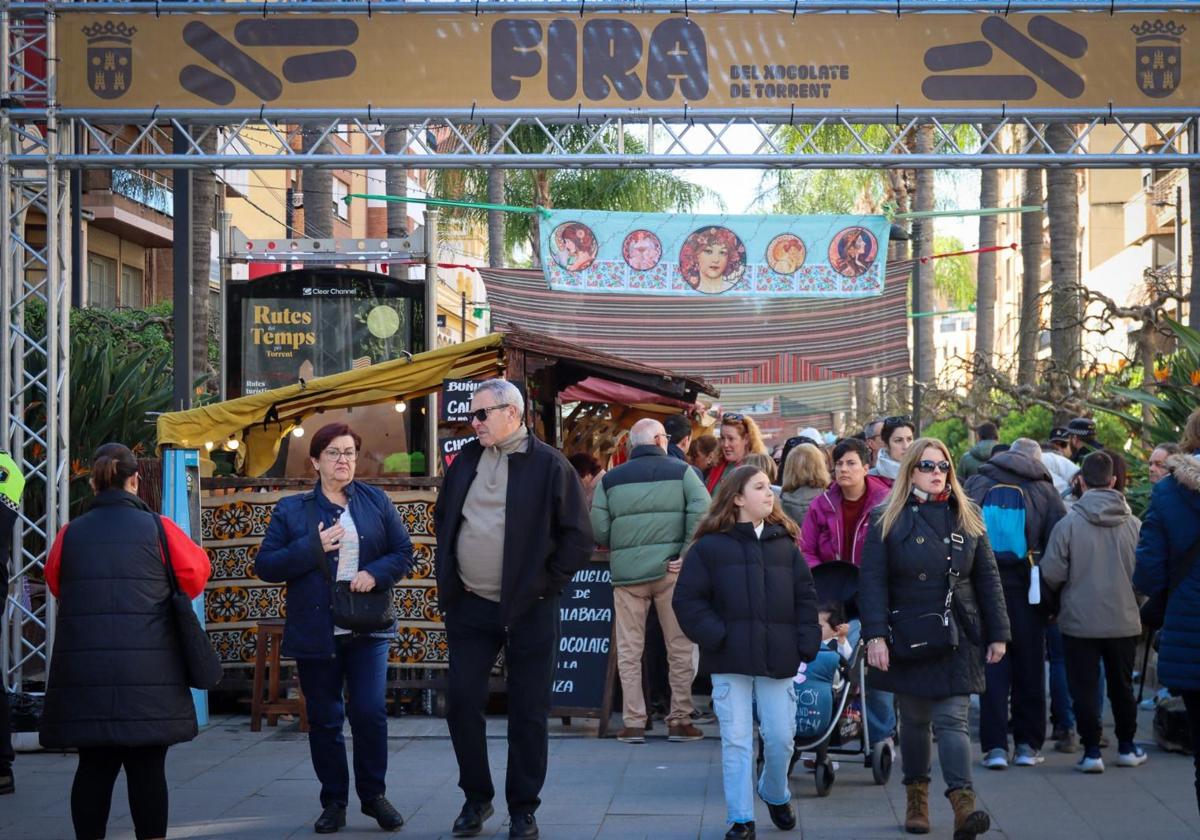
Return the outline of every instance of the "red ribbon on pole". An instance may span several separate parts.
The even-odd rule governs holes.
[[[935,254],[928,257],[921,257],[919,261],[923,264],[930,260],[956,256],[985,253],[1006,250],[1018,250],[1019,247],[1017,243],[1012,243],[1008,245],[1000,245],[940,254]]]

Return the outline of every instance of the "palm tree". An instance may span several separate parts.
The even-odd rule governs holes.
[[[517,207],[568,208],[633,212],[692,212],[709,193],[706,189],[665,170],[603,168],[587,170],[512,170],[503,177],[503,203]],[[440,170],[434,175],[434,194],[440,197],[494,203],[496,181],[480,170]],[[533,213],[509,213],[502,224],[504,254],[510,255],[518,248],[529,248],[533,267],[539,267],[540,216]],[[538,126],[517,126],[508,134],[508,140],[518,151],[533,154],[543,153],[547,144],[545,132]],[[559,132],[555,139],[567,151],[582,150],[598,143],[592,127],[574,126]],[[636,155],[645,150],[641,138],[627,135],[623,143],[628,154]],[[488,218],[486,211],[454,210],[453,214],[462,214],[483,224]]]
[[[1076,375],[1081,363],[1082,310],[1078,271],[1078,179],[1074,169],[1056,166],[1047,171],[1047,186],[1051,252],[1051,355],[1056,365],[1052,375],[1059,388],[1065,391],[1064,377]],[[1057,123],[1047,127],[1046,140],[1057,153],[1066,153],[1076,139],[1073,125]]]
[[[212,169],[200,168],[191,172],[191,217],[190,221],[191,251],[191,362],[193,380],[201,380],[205,389],[214,384],[210,379],[210,365],[208,351],[208,334],[210,319],[210,304],[211,242],[216,220],[216,196],[217,180]],[[218,128],[211,125],[201,138],[198,145],[203,154],[216,154]]]
[[[388,159],[403,160],[407,152],[409,137],[407,127],[400,125],[387,125],[384,129],[384,148]],[[408,205],[401,202],[386,202],[386,234],[389,239],[403,236],[408,233]],[[408,168],[397,163],[389,166],[385,171],[385,191],[387,195],[403,196],[407,194]],[[401,279],[408,279],[408,266],[394,262],[389,263],[389,276]]]
[[[980,215],[979,220],[978,246],[981,250],[977,262],[975,363],[985,369],[992,369],[995,349],[995,325],[997,254],[989,249],[996,245],[998,217],[994,215]],[[999,170],[994,168],[986,168],[981,171],[980,188],[980,209],[985,210],[998,206]],[[980,130],[985,138],[996,129],[994,125],[982,125]]]
[[[306,166],[301,171],[304,217],[304,235],[309,238],[332,238],[333,222],[332,176],[329,169],[311,166]],[[305,152],[319,153],[328,152],[328,138],[322,141],[323,129],[321,125],[313,125],[302,128],[302,141]]]
[[[492,209],[487,215],[488,249],[489,267],[501,267],[505,261],[505,212]],[[506,170],[493,166],[487,172],[487,202],[491,204],[503,204],[505,197]],[[490,125],[488,133],[488,142],[490,147],[495,147],[503,136],[503,125]]]
[[[1038,344],[1041,326],[1041,270],[1043,246],[1043,212],[1024,212],[1021,217],[1022,283],[1020,311],[1018,349],[1018,384],[1024,386],[1034,386],[1036,377]],[[1022,205],[1029,207],[1041,207],[1044,200],[1043,169],[1025,169],[1023,177]],[[1027,129],[1030,134],[1035,130]]]

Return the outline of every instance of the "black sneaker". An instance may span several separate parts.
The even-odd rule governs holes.
[[[457,837],[466,837],[475,836],[481,833],[485,821],[493,815],[494,811],[491,802],[479,802],[468,800],[464,804],[453,825],[452,834]]]
[[[0,795],[15,794],[15,779],[11,769],[0,772]]]
[[[385,796],[381,795],[373,799],[363,802],[361,808],[362,813],[375,819],[381,828],[386,831],[397,831],[403,827],[404,823],[403,817],[390,803]]]
[[[330,805],[325,807],[322,813],[315,823],[314,828],[315,833],[322,834],[335,833],[346,824],[346,807],[339,805]]]
[[[725,836],[725,840],[755,840],[756,836],[755,821],[740,823],[733,823]]]
[[[772,822],[777,828],[783,831],[789,831],[795,828],[797,820],[795,811],[790,802],[780,805],[774,805],[767,803],[768,812]]]
[[[509,838],[521,838],[521,840],[536,840],[539,836],[539,831],[534,814],[515,814],[511,815],[511,822],[509,832]]]

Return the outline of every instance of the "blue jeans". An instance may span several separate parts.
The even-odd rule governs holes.
[[[754,711],[757,704],[760,732],[764,745],[764,767],[757,784],[758,795],[769,804],[778,805],[787,804],[791,798],[787,775],[794,744],[796,705],[795,684],[791,678],[775,679],[734,674],[711,674],[713,707],[720,723],[724,791],[727,805],[727,817],[730,822],[748,822],[754,820],[752,773],[754,765]]]
[[[1046,632],[1046,645],[1049,662],[1049,683],[1052,727],[1057,731],[1075,730],[1075,722],[1072,704],[1067,681],[1065,658],[1063,651],[1062,634],[1056,621],[1048,625]]]
[[[361,635],[335,637],[335,656],[330,659],[299,659],[297,663],[300,683],[305,697],[310,730],[309,741],[312,762],[321,786],[320,800],[323,808],[332,805],[346,806],[349,798],[349,775],[343,730],[344,719],[349,718],[353,740],[353,760],[356,792],[362,802],[384,795],[387,764],[386,672],[389,643],[387,639]],[[349,693],[348,711],[343,701],[344,687]]]
[[[886,691],[867,689],[864,708],[869,738],[868,748],[879,742],[893,736],[897,728],[896,707],[894,693]],[[856,647],[861,636],[861,621],[856,618],[849,621],[848,641],[852,647]]]

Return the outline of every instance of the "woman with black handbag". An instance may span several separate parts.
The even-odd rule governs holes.
[[[900,471],[889,497],[873,512],[861,570],[858,601],[871,672],[868,686],[893,691],[899,706],[901,752],[907,796],[906,829],[910,834],[929,832],[928,790],[931,761],[931,727],[936,732],[941,769],[955,814],[954,840],[969,840],[991,827],[989,815],[976,809],[970,766],[971,746],[968,730],[969,695],[985,690],[985,663],[996,663],[1004,656],[1010,632],[1000,579],[979,511],[961,489],[946,445],[930,437],[913,443],[900,463]]]
[[[283,498],[276,505],[255,562],[255,574],[266,582],[287,582],[287,618],[280,652],[296,660],[310,725],[309,742],[313,765],[321,784],[322,813],[313,827],[317,833],[334,833],[345,825],[349,793],[349,774],[343,731],[344,720],[348,716],[354,740],[354,778],[363,813],[375,819],[383,830],[394,831],[403,826],[403,818],[384,796],[387,761],[386,678],[389,644],[395,633],[395,617],[391,605],[391,587],[410,572],[413,556],[411,541],[395,507],[383,491],[354,479],[361,438],[347,424],[326,424],[312,436],[309,455],[319,479],[312,491]]]
[[[123,766],[126,774],[131,814],[138,839],[166,837],[168,817],[168,790],[164,771],[168,746],[193,739],[197,733],[195,710],[189,687],[189,671],[173,607],[171,570],[180,588],[191,599],[202,593],[211,571],[207,554],[171,521],[156,514],[136,495],[139,486],[138,463],[130,449],[115,442],[101,446],[93,456],[90,482],[96,494],[88,512],[70,522],[58,533],[45,566],[45,582],[58,600],[56,635],[40,729],[41,744],[50,748],[78,748],[79,761],[71,793],[71,810],[77,839],[104,838],[115,780]],[[170,569],[164,569],[164,554],[169,557]]]

